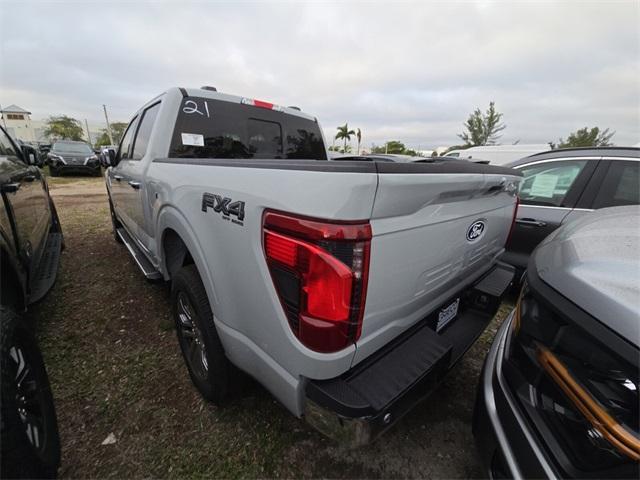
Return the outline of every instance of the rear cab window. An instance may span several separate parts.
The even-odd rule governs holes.
[[[169,156],[173,158],[265,159],[300,159],[327,160],[324,144],[318,123],[312,120],[290,114],[243,104],[198,97],[185,97],[181,104],[172,139]]]

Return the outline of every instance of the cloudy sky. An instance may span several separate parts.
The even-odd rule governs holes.
[[[607,127],[617,132],[613,140],[620,145],[640,143],[640,1],[547,1],[327,2],[154,2],[24,1],[0,3],[0,105],[16,104],[30,110],[36,120],[54,114],[67,114],[96,125],[102,121],[102,103],[108,106],[111,119],[126,121],[140,105],[168,87],[212,85],[225,92],[262,99],[285,105],[296,105],[319,118],[329,137],[342,122],[362,129],[364,145],[397,138],[416,149],[455,144],[468,113],[494,100],[507,125],[502,143],[546,143],[583,126]]]

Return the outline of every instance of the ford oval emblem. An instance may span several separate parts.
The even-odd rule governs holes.
[[[467,231],[466,237],[468,241],[472,242],[476,240],[481,237],[485,229],[485,225],[484,221],[479,220],[470,225]]]

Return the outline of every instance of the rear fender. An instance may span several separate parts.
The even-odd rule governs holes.
[[[217,311],[218,301],[212,273],[209,268],[202,249],[197,240],[196,236],[185,217],[176,208],[169,206],[165,206],[160,211],[157,218],[156,235],[160,240],[157,253],[160,258],[160,270],[165,280],[170,280],[170,275],[164,252],[166,236],[164,234],[167,229],[175,231],[183,242],[192,258],[202,280],[210,302],[213,311]]]

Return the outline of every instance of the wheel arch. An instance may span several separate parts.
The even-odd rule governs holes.
[[[195,233],[182,213],[173,207],[167,206],[158,213],[157,229],[159,241],[158,250],[160,257],[160,267],[165,280],[170,280],[172,275],[182,266],[193,263],[196,267],[205,287],[210,302],[214,311],[218,302],[213,275],[208,266],[204,252],[197,240]]]

